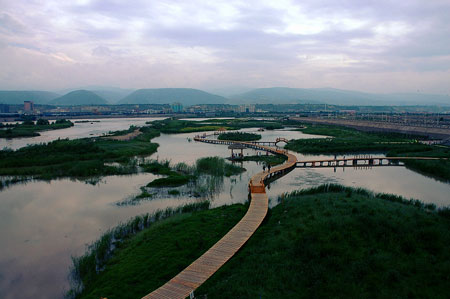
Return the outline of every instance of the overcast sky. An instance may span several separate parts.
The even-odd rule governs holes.
[[[330,87],[375,92],[414,92],[450,94],[450,0],[411,0],[399,1],[372,0],[232,1],[162,1],[158,0],[118,1],[98,1],[80,0],[66,1],[0,0],[0,89],[42,89],[51,90],[92,85],[115,86],[125,88],[184,87],[209,89],[231,86],[264,87],[278,86],[299,87]]]

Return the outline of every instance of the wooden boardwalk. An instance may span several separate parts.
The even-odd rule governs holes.
[[[275,154],[285,155],[288,159],[283,165],[271,168],[270,172],[261,172],[254,175],[249,182],[249,187],[251,198],[249,209],[242,219],[222,238],[205,253],[167,283],[142,298],[162,298],[160,299],[177,298],[183,299],[191,294],[233,256],[246,242],[256,230],[262,222],[266,215],[268,210],[268,199],[265,189],[264,181],[269,178],[283,175],[296,167],[297,157],[284,150],[247,142],[229,141],[212,140],[200,137],[196,137],[194,140],[203,142],[219,144],[234,144],[238,143],[250,148],[258,149],[268,151]]]
[[[397,163],[406,160],[447,160],[447,158],[427,157],[384,157],[358,156],[354,157],[331,159],[325,159],[304,161],[300,161],[296,162],[296,167],[301,168],[313,168],[336,167],[343,167],[378,166],[404,166]]]

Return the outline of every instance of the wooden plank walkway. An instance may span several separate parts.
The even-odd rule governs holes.
[[[447,160],[447,158],[427,157],[381,157],[362,156],[358,157],[351,157],[345,158],[327,159],[300,161],[296,161],[296,167],[301,168],[313,168],[336,167],[342,167],[377,166],[404,166],[397,163],[398,162],[409,160]]]
[[[270,147],[246,142],[232,141],[227,141],[227,144],[234,143],[239,143],[251,148],[269,151],[273,153],[287,156],[287,161],[282,165],[273,168],[268,172],[261,172],[254,175],[249,182],[249,187],[251,195],[251,200],[249,208],[247,212],[244,216],[226,235],[215,244],[205,253],[167,283],[142,298],[183,299],[191,294],[233,256],[246,242],[261,224],[267,213],[268,207],[268,199],[265,189],[264,180],[275,175],[282,175],[295,168],[297,160],[296,156],[289,153],[285,150],[272,148]],[[203,142],[216,143],[215,140],[209,140],[205,138],[196,137],[195,140]],[[217,144],[225,144],[218,140]]]

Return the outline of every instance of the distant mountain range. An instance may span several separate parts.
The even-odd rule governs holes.
[[[376,94],[328,88],[316,88],[310,89],[278,87],[266,88],[255,89],[238,95],[230,96],[229,103],[258,103],[262,104],[275,103],[279,104],[304,103],[316,104],[318,103],[340,105],[423,105],[450,105],[450,97],[445,95],[437,95],[416,93],[380,94]]]
[[[32,101],[37,104],[46,104],[50,101],[60,96],[60,95],[52,92],[42,91],[0,91],[0,103],[6,104],[19,105],[23,105],[24,101]]]
[[[120,104],[164,104],[168,103],[179,102],[185,106],[200,104],[223,104],[228,100],[224,97],[212,94],[197,89],[181,88],[162,88],[158,89],[140,89],[135,91],[118,102]]]
[[[91,91],[83,90],[78,90],[67,93],[63,96],[51,100],[48,104],[55,105],[62,105],[66,106],[73,105],[105,105],[109,103],[106,100],[95,93]]]
[[[439,95],[416,93],[376,94],[328,88],[309,88],[311,89],[279,87],[254,89],[243,93],[225,97],[197,89],[183,88],[171,88],[141,89],[134,91],[127,89],[99,87],[92,87],[92,90],[75,90],[63,95],[45,91],[0,91],[0,103],[9,104],[21,104],[28,99],[38,104],[65,105],[96,105],[119,104],[169,104],[175,102],[179,102],[185,106],[201,104],[307,104],[360,105],[379,106],[386,105],[390,106],[413,105],[435,105],[450,106],[450,97],[446,95]],[[222,89],[220,94],[227,94],[226,90]],[[238,90],[238,88],[231,88],[230,90]]]

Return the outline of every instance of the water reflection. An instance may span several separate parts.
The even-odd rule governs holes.
[[[128,129],[131,125],[142,126],[147,122],[151,121],[165,119],[163,118],[146,117],[148,118],[115,118],[95,119],[94,122],[82,122],[90,119],[71,119],[71,121],[75,123],[73,127],[63,129],[39,132],[40,136],[25,138],[20,138],[8,139],[0,138],[0,149],[6,148],[17,149],[32,144],[46,143],[61,138],[75,139],[79,138],[100,136],[111,131],[114,131]]]
[[[0,237],[3,241],[0,247],[0,298],[60,298],[68,286],[67,277],[72,255],[79,255],[83,253],[87,244],[97,239],[106,230],[137,215],[201,200],[189,194],[169,197],[167,193],[142,202],[138,205],[117,207],[117,203],[132,195],[140,193],[140,188],[158,176],[150,174],[140,174],[131,176],[118,176],[106,177],[97,185],[65,179],[48,182],[39,181],[15,186],[0,192]],[[412,197],[439,205],[449,205],[450,185],[442,183],[413,172],[403,167],[382,167],[364,171],[348,168],[344,171],[340,168],[311,169],[296,169],[270,185],[268,192],[272,206],[277,203],[277,197],[287,191],[315,186],[325,183],[336,183],[367,188],[379,192],[395,193],[407,197]],[[173,135],[164,134],[153,140],[161,145],[151,159],[169,159],[173,164],[181,162],[193,164],[198,158],[212,156],[228,157],[230,153],[226,146],[201,143],[192,141],[197,132]],[[244,203],[248,198],[248,183],[252,175],[262,170],[262,165],[248,161],[241,164],[247,171],[230,178],[224,178],[216,182],[205,179],[204,185],[212,185],[216,192],[210,194],[212,207],[235,203]],[[292,131],[279,130],[259,132],[255,129],[246,129],[243,131],[261,133],[263,141],[272,141],[279,137],[293,139],[319,137]],[[299,160],[312,160],[318,157],[298,154]],[[244,154],[253,155],[258,151],[246,149]],[[319,156],[325,158],[332,158],[329,156]]]

